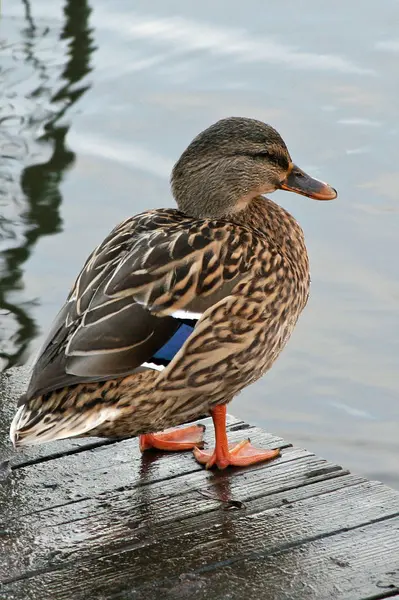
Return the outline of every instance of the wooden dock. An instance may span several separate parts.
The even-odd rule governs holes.
[[[0,384],[0,452],[0,600],[187,600],[244,600],[248,598],[271,600],[373,600],[399,597],[399,493],[377,482],[371,482],[287,442],[233,417],[228,420],[231,441],[250,437],[254,443],[282,449],[281,457],[271,463],[244,469],[230,469],[223,472],[207,472],[195,462],[190,452],[178,454],[140,453],[135,439],[113,442],[94,439],[56,442],[16,453],[10,447],[7,428],[14,410],[14,400],[27,379],[23,371],[3,375]],[[206,420],[208,442],[213,440],[211,422]],[[239,399],[234,406],[239,411]]]

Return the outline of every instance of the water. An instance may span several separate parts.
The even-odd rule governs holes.
[[[294,214],[305,230],[312,266],[311,299],[293,337],[276,366],[264,379],[242,393],[231,406],[232,412],[361,473],[399,488],[399,377],[398,373],[399,327],[398,201],[399,81],[397,77],[399,4],[396,0],[364,0],[362,7],[340,0],[328,4],[310,0],[298,9],[298,2],[210,0],[201,3],[106,1],[17,0],[3,4],[0,31],[0,80],[3,97],[0,107],[0,227],[1,269],[0,358],[3,368],[25,362],[37,347],[89,251],[122,219],[147,208],[173,205],[167,181],[171,165],[194,135],[219,118],[235,114],[267,120],[281,132],[295,161],[308,172],[329,182],[340,191],[338,201],[323,204],[280,191],[273,196]]]

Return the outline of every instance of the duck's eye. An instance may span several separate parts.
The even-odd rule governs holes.
[[[278,161],[275,155],[266,150],[261,150],[263,151],[256,152],[254,156],[256,158],[263,159],[267,159],[272,162],[278,162]]]
[[[276,166],[280,169],[286,171],[289,167],[289,163],[286,157],[276,152],[265,149],[257,151],[252,155],[254,159],[261,160],[267,160],[267,162],[272,164]]]

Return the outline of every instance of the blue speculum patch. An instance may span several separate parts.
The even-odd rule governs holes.
[[[194,330],[194,327],[186,324],[182,324],[177,330],[171,338],[154,354],[153,358],[163,361],[170,362],[174,357]]]

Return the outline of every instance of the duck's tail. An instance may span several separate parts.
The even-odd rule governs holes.
[[[91,402],[79,409],[75,406],[70,408],[63,403],[55,405],[42,397],[31,399],[18,408],[10,427],[10,438],[15,448],[84,435],[106,421],[111,421],[119,417],[120,411],[116,406],[107,405],[98,398],[98,402]]]

